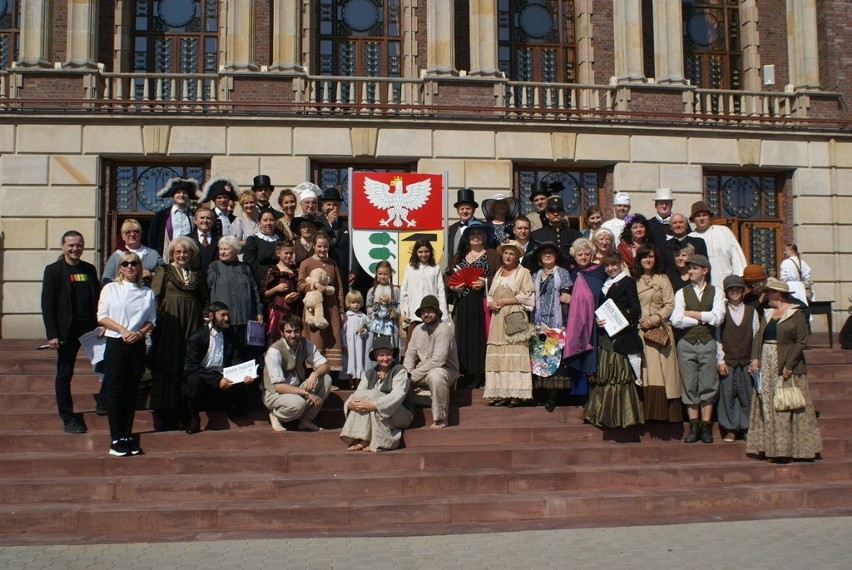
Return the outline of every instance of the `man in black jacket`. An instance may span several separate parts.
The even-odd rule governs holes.
[[[225,303],[213,302],[207,310],[208,322],[197,329],[188,336],[184,370],[183,390],[191,416],[186,432],[192,434],[200,432],[200,411],[207,409],[217,400],[220,407],[228,412],[229,417],[243,417],[247,412],[247,399],[248,388],[253,382],[253,378],[249,376],[244,377],[242,382],[234,382],[223,375],[223,369],[233,365],[236,341],[229,327],[229,309]]]
[[[573,263],[573,258],[570,254],[570,248],[574,241],[583,236],[579,231],[571,227],[565,217],[564,207],[562,198],[558,196],[550,196],[547,201],[546,212],[548,225],[532,232],[531,239],[538,243],[551,242],[555,243],[559,246],[566,268]]]
[[[78,231],[70,230],[63,235],[61,243],[63,254],[57,261],[45,267],[41,302],[42,312],[49,348],[57,350],[57,369],[55,381],[57,408],[66,433],[81,434],[86,433],[86,428],[73,411],[71,388],[74,366],[80,345],[79,340],[80,336],[97,328],[97,307],[100,290],[100,284],[95,267],[81,259],[84,249],[84,238]]]

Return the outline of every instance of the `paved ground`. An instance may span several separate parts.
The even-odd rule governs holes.
[[[754,569],[803,568],[811,570],[848,569],[852,558],[852,517],[826,517],[615,528],[581,529],[395,538],[331,538],[91,545],[12,546],[0,548],[0,568],[20,569],[43,568],[81,569],[96,568],[122,569],[203,568],[341,569],[345,568],[412,569],[434,568],[493,569],[593,568],[612,569],[673,568]]]

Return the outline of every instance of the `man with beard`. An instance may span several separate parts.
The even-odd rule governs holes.
[[[574,241],[582,236],[581,232],[571,227],[565,217],[564,207],[562,198],[558,196],[550,196],[547,201],[546,215],[549,224],[531,233],[531,239],[538,243],[551,242],[556,243],[559,247],[567,268],[573,262],[573,258],[570,254],[570,248]]]
[[[284,214],[272,206],[270,202],[270,197],[274,191],[274,187],[271,183],[270,177],[266,175],[259,175],[254,177],[251,189],[258,204],[258,212],[268,211],[272,212],[276,220],[280,219]]]
[[[283,423],[299,420],[299,431],[321,431],[314,421],[331,389],[330,365],[314,344],[302,336],[301,332],[303,327],[302,319],[293,313],[283,319],[281,323],[282,338],[270,346],[265,356],[263,403],[270,412],[269,419],[273,430],[277,432],[287,431]],[[312,372],[307,372],[308,366]]]
[[[213,302],[207,309],[208,322],[197,329],[188,336],[184,370],[183,390],[190,413],[190,418],[186,432],[191,435],[200,431],[200,412],[213,408],[224,409],[231,418],[242,417],[247,413],[247,396],[253,379],[247,375],[242,382],[234,382],[223,376],[223,369],[235,364],[233,360],[237,343],[230,329],[229,307],[223,302]]]
[[[439,429],[447,427],[449,410],[449,391],[460,375],[457,352],[452,324],[443,322],[438,298],[432,295],[427,295],[422,299],[421,304],[415,313],[422,322],[413,332],[407,347],[403,365],[409,372],[411,379],[411,389],[410,396],[414,401],[417,397],[415,394],[418,389],[428,389],[431,395],[432,428]]]

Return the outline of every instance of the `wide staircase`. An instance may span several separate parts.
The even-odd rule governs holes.
[[[84,435],[65,434],[56,413],[53,386],[56,353],[35,350],[38,341],[0,340],[0,544],[178,540],[273,536],[408,535],[496,530],[663,523],[852,513],[852,352],[823,349],[808,350],[809,378],[824,443],[822,460],[778,465],[746,457],[744,442],[723,443],[717,429],[715,444],[683,444],[684,425],[648,425],[625,430],[602,430],[580,422],[581,409],[565,405],[548,414],[542,407],[496,408],[486,406],[480,389],[454,391],[450,429],[432,430],[429,409],[419,411],[414,427],[405,432],[403,449],[386,453],[346,452],[338,436],[346,391],[333,392],[317,422],[332,429],[321,433],[273,432],[261,408],[234,424],[221,412],[202,417],[202,434],[153,433],[150,411],[139,410],[135,424],[145,455],[125,458],[110,457],[107,418],[95,415],[92,395],[99,385],[86,360],[79,358],[73,386],[75,403],[90,431]]]

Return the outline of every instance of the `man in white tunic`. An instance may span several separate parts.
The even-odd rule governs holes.
[[[631,208],[631,201],[628,193],[624,192],[617,192],[614,197],[613,214],[613,218],[603,223],[602,227],[612,232],[617,243],[625,227],[625,219]]]
[[[701,238],[705,241],[709,260],[712,267],[711,282],[719,291],[723,290],[723,281],[726,276],[734,274],[740,276],[747,263],[745,256],[739,243],[731,230],[723,225],[712,225],[710,207],[703,201],[699,201],[692,204],[690,219],[695,226],[695,230],[688,235]]]

